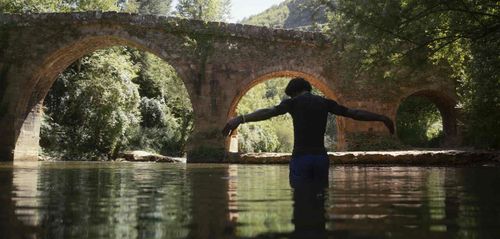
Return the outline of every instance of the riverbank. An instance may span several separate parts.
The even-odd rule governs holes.
[[[394,165],[407,166],[458,166],[481,165],[500,165],[500,151],[455,150],[408,150],[404,151],[375,151],[343,152],[331,152],[327,154],[332,165],[374,165],[381,166],[385,165],[390,166]],[[231,154],[224,159],[218,161],[202,162],[205,163],[219,163],[242,164],[288,164],[291,158],[291,154],[283,153],[248,153],[244,154]],[[169,163],[186,163],[186,158],[165,156],[144,151],[129,151],[120,154],[118,158],[112,161],[121,162],[146,162]],[[41,161],[57,161],[56,159],[50,158],[40,158]]]
[[[186,158],[174,157],[170,156],[166,156],[149,152],[145,151],[127,151],[119,154],[118,158],[113,161],[117,161],[144,162],[149,162],[170,163],[186,163]]]
[[[484,151],[447,150],[432,151],[425,150],[414,150],[410,151],[380,151],[358,152],[332,152],[328,154],[331,163],[335,165],[395,165],[418,166],[455,166],[478,165],[491,164],[500,165],[500,152]],[[290,162],[291,154],[264,153],[248,153],[250,154],[233,155],[227,161],[228,163],[249,164],[286,164]]]
[[[456,166],[479,165],[500,165],[500,151],[456,150],[406,150],[404,151],[371,151],[349,152],[332,152],[328,153],[331,164],[338,165],[391,165],[414,166]],[[222,161],[209,163],[259,164],[288,164],[291,158],[291,154],[283,153],[247,153],[245,154],[232,154]],[[117,161],[147,162],[145,161],[158,162],[185,163],[186,159],[149,154],[146,152],[141,156],[142,151],[127,152]]]

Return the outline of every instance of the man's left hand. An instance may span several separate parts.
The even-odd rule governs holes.
[[[223,130],[222,131],[222,135],[225,137],[229,136],[232,132],[233,131],[242,123],[242,119],[239,115],[238,117],[233,118],[227,122]]]

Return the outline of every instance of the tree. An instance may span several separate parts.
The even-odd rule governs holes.
[[[119,1],[115,0],[13,0],[0,0],[0,11],[13,13],[14,12],[59,12],[82,11],[94,11],[98,10],[105,11],[120,11]]]
[[[146,14],[163,15],[167,15],[170,13],[172,0],[137,0],[138,10],[139,14]]]
[[[499,73],[500,57],[500,9],[497,3],[489,1],[461,0],[433,1],[401,0],[378,1],[324,0],[314,0],[311,4],[327,7],[329,24],[325,32],[334,36],[333,38],[338,47],[337,57],[344,60],[345,75],[354,78],[362,73],[369,73],[374,78],[384,80],[405,79],[397,76],[399,67],[409,67],[415,69],[430,64],[448,66],[452,71],[451,77],[455,79],[460,97],[460,105],[465,116],[464,129],[467,142],[478,147],[489,148],[500,148],[500,98],[500,86]]]
[[[177,14],[178,16],[197,20],[210,21],[225,21],[229,19],[230,15],[230,11],[231,1],[229,0],[179,0],[177,7],[176,5]]]
[[[192,129],[193,121],[193,111],[188,94],[183,82],[177,75],[174,69],[161,59],[149,53],[144,53],[135,51],[136,61],[139,66],[138,77],[134,79],[134,82],[139,85],[139,91],[142,98],[140,108],[142,119],[141,128],[137,129],[128,148],[139,149],[144,149],[167,155],[182,156],[184,153],[186,141]]]
[[[60,76],[45,99],[45,106],[46,122],[42,125],[41,140],[41,146],[46,149],[49,153],[61,156],[68,159],[83,159],[87,160],[104,156],[111,157],[127,145],[133,129],[137,127],[140,121],[140,114],[138,110],[140,99],[137,86],[131,82],[136,74],[137,69],[131,62],[128,55],[123,54],[123,50],[119,46],[105,50],[101,50],[83,58],[76,62]]]

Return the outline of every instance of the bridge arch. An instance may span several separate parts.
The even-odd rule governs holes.
[[[256,76],[252,76],[245,80],[243,85],[240,86],[230,105],[227,115],[227,120],[235,116],[238,105],[241,100],[246,93],[255,86],[266,81],[276,78],[288,77],[287,78],[301,77],[308,81],[314,87],[320,91],[328,98],[338,101],[340,95],[334,91],[327,83],[328,81],[320,75],[310,73],[306,73],[305,71],[275,69],[275,70],[262,73]],[[336,117],[337,149],[344,149],[345,145],[345,135],[344,128],[345,123],[342,117]],[[226,140],[225,149],[228,152],[237,152],[237,140],[234,134]]]
[[[103,34],[105,35],[89,36],[69,42],[48,53],[48,56],[44,57],[40,65],[33,74],[30,80],[35,87],[34,91],[43,99],[50,88],[57,78],[57,76],[72,64],[72,63],[86,55],[98,50],[116,46],[125,46],[135,48],[145,52],[151,53],[155,55],[172,66],[186,86],[188,85],[186,81],[187,76],[185,74],[175,62],[175,61],[171,59],[167,52],[154,44],[143,42],[141,39],[116,35],[111,35]],[[191,98],[192,93],[188,87],[188,92]],[[36,101],[41,99],[31,99]]]
[[[116,46],[124,46],[133,48],[153,54],[172,66],[174,70],[183,83],[182,87],[186,87],[192,107],[192,89],[187,83],[187,76],[171,58],[163,48],[134,37],[120,36],[121,33],[111,34],[105,31],[104,34],[87,36],[69,41],[65,42],[58,46],[49,47],[46,54],[35,69],[31,71],[28,79],[29,85],[33,88],[24,91],[18,104],[23,106],[17,108],[17,113],[20,117],[21,124],[20,128],[16,129],[14,155],[14,159],[25,160],[33,160],[36,155],[38,155],[40,130],[43,104],[44,100],[53,84],[61,73],[77,60],[95,51]]]
[[[410,92],[406,94],[399,98],[397,106],[395,109],[394,113],[397,123],[398,117],[398,112],[401,106],[408,98],[415,97],[421,97],[426,99],[436,106],[440,114],[442,119],[443,131],[443,138],[442,147],[450,147],[458,145],[458,130],[457,126],[458,122],[458,112],[456,108],[457,100],[452,96],[445,92],[440,90],[430,89],[419,89]]]

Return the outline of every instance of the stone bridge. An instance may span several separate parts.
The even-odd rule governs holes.
[[[199,21],[157,16],[116,13],[87,12],[87,13],[9,14],[0,15],[0,161],[25,160],[36,160],[39,148],[39,137],[43,100],[57,76],[76,60],[96,50],[118,45],[134,47],[154,54],[172,65],[185,84],[194,110],[194,130],[188,142],[188,162],[221,160],[221,153],[229,151],[231,140],[222,137],[219,132],[228,118],[234,115],[237,104],[242,96],[254,85],[275,77],[303,77],[328,96],[347,106],[374,111],[395,118],[400,101],[411,95],[423,95],[432,100],[441,111],[444,122],[444,130],[448,141],[453,141],[457,134],[455,105],[457,100],[454,85],[443,71],[432,66],[411,74],[413,81],[403,85],[385,83],[387,87],[380,87],[380,80],[353,81],[340,73],[341,64],[331,57],[336,48],[323,34],[224,23]],[[348,150],[356,133],[369,133],[380,137],[389,136],[381,123],[358,122],[338,117],[337,122],[339,150]]]

